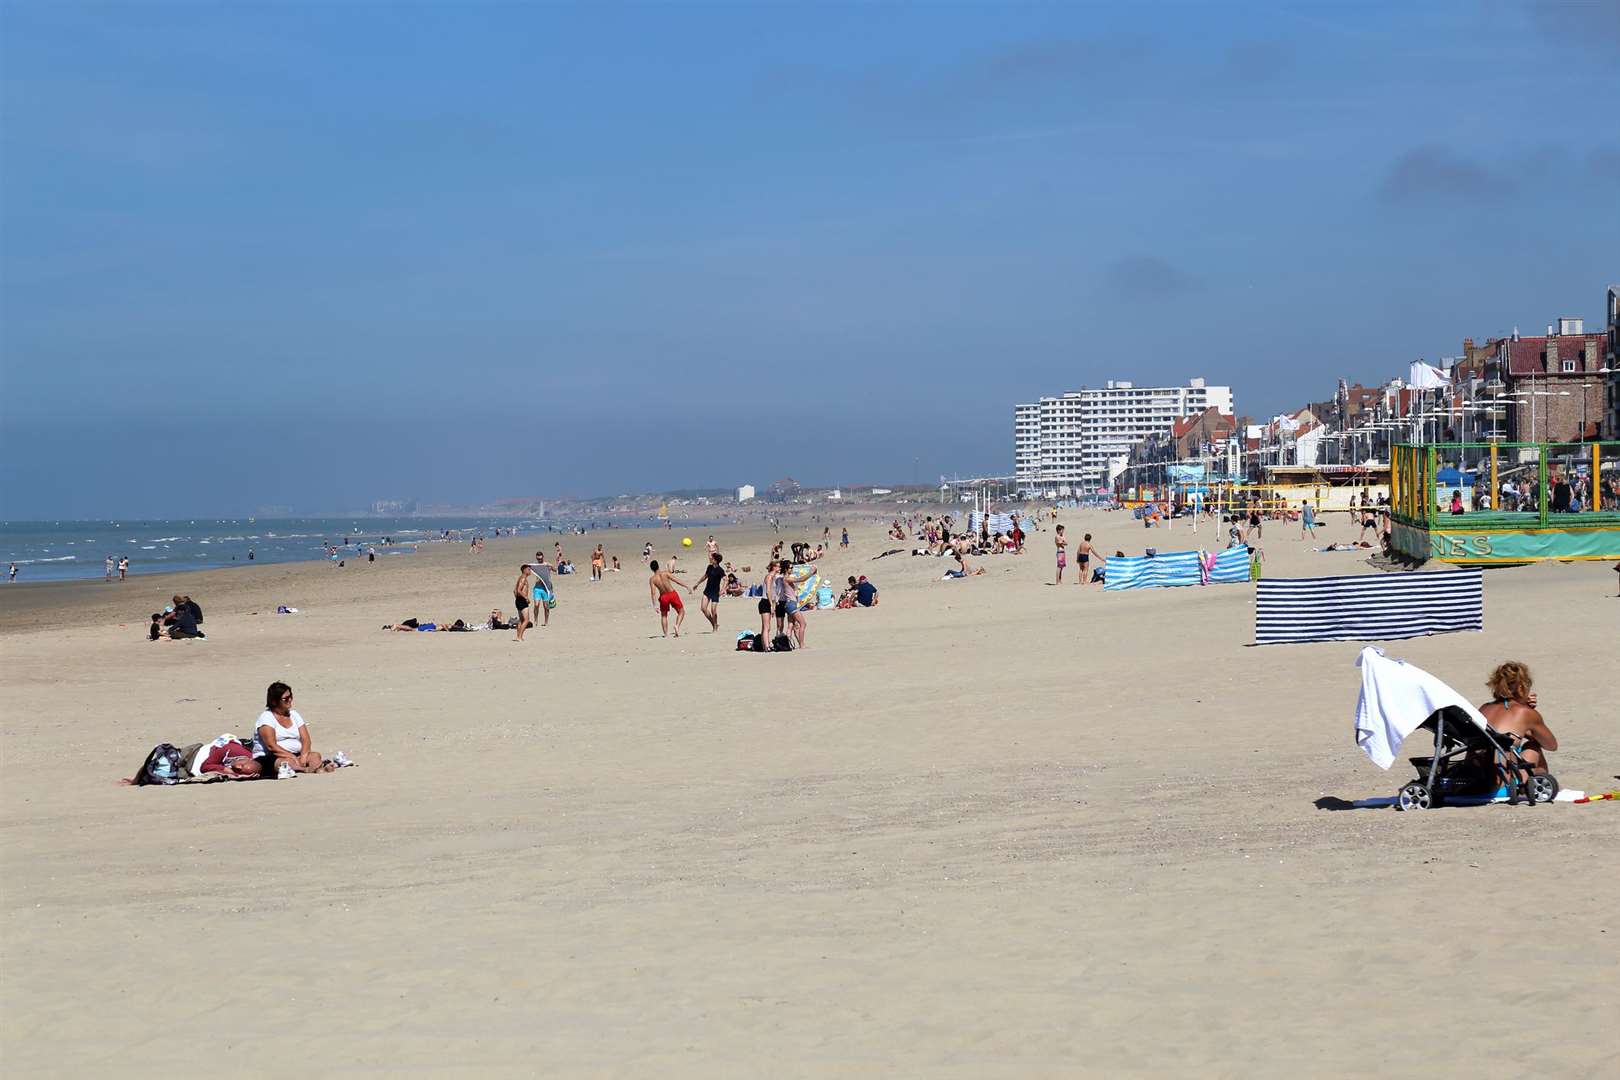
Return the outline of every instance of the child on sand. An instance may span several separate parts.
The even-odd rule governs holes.
[[[1077,585],[1091,584],[1093,580],[1089,572],[1089,565],[1092,557],[1095,553],[1101,565],[1103,561],[1100,553],[1096,553],[1092,543],[1092,537],[1091,533],[1086,533],[1077,547]]]

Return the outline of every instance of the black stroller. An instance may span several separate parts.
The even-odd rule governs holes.
[[[1421,777],[1404,785],[1397,794],[1396,807],[1401,810],[1429,809],[1440,805],[1446,800],[1490,800],[1505,792],[1508,802],[1533,804],[1553,801],[1560,787],[1552,774],[1534,773],[1521,755],[1514,736],[1493,731],[1456,706],[1448,706],[1431,714],[1419,727],[1434,734],[1434,756],[1410,758]]]

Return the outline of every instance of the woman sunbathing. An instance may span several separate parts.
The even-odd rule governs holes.
[[[1533,771],[1543,773],[1547,772],[1545,753],[1558,750],[1558,741],[1536,709],[1537,697],[1532,688],[1533,682],[1529,668],[1521,662],[1509,661],[1498,666],[1486,683],[1494,696],[1492,701],[1481,706],[1480,711],[1494,730],[1521,740],[1520,754]]]

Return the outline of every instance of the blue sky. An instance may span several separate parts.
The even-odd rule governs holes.
[[[0,513],[7,518],[343,509],[395,494],[447,501],[768,482],[783,474],[829,484],[1010,471],[1012,404],[1109,378],[1232,383],[1240,411],[1262,416],[1328,394],[1339,376],[1373,382],[1482,337],[1576,313],[1598,322],[1605,285],[1620,278],[1620,130],[1613,125],[1620,8],[1616,3],[943,5],[77,4],[10,2],[4,12],[0,179]]]

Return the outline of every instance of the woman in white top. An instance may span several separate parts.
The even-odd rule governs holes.
[[[267,688],[266,709],[258,719],[255,738],[254,756],[263,759],[265,772],[269,776],[284,760],[297,772],[330,771],[333,767],[314,751],[309,730],[302,717],[292,709],[293,695],[290,685],[277,681]]]

